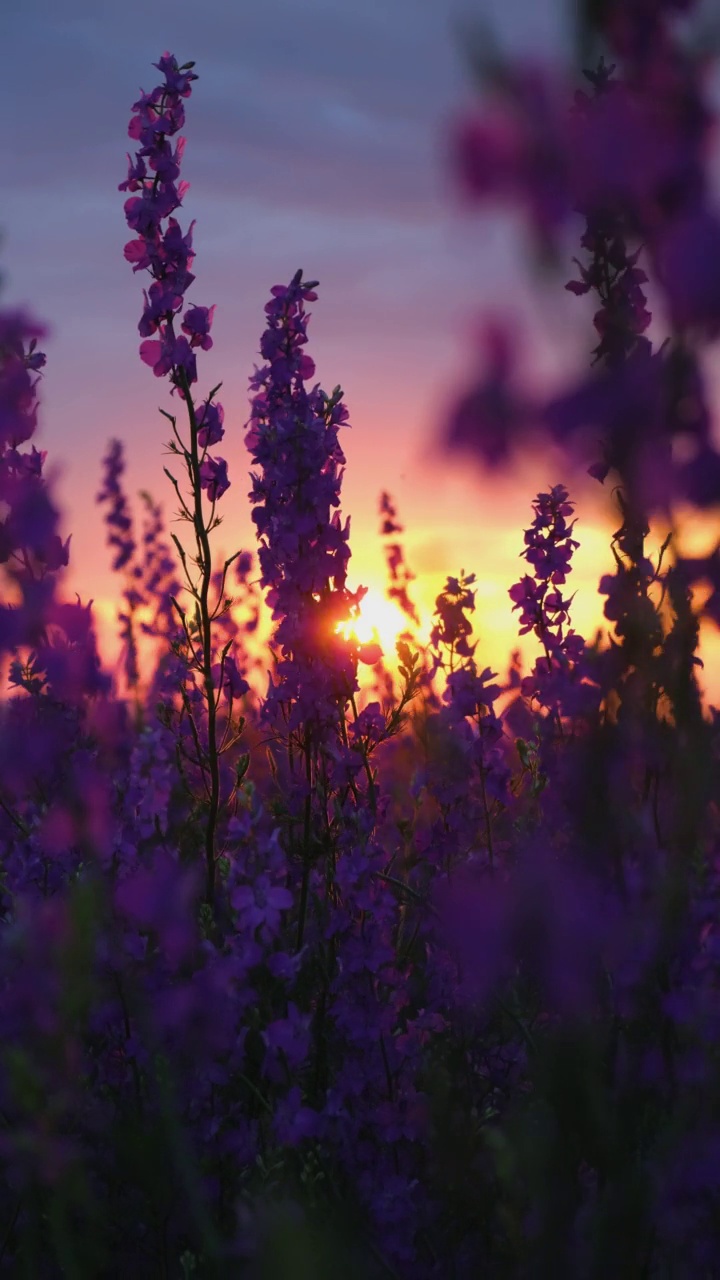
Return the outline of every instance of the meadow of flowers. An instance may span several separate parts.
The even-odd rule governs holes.
[[[398,509],[388,492],[379,501],[389,592],[408,622],[392,656],[354,635],[364,588],[349,588],[350,522],[341,512],[346,404],[316,381],[307,328],[319,285],[301,272],[268,290],[245,430],[250,478],[227,472],[220,386],[198,393],[200,353],[211,349],[215,307],[191,303],[194,224],[181,228],[183,125],[197,74],[167,51],[156,63],[160,84],[132,105],[124,211],[130,234],[123,256],[144,281],[139,357],[170,391],[164,418],[174,533],[149,494],[135,510],[123,488],[123,443],[109,441],[99,493],[117,585],[122,669],[105,669],[89,606],[62,594],[72,541],[60,523],[35,441],[44,325],[24,311],[0,311],[0,645],[7,685],[0,709],[0,1271],[31,1280],[108,1277],[461,1280],[469,1277],[706,1280],[720,1273],[720,714],[700,695],[697,648],[702,617],[720,626],[720,544],[706,556],[683,554],[682,512],[718,515],[720,462],[705,385],[708,353],[720,332],[720,219],[708,180],[714,126],[705,56],[686,23],[692,0],[604,0],[586,12],[599,55],[579,76],[523,63],[488,63],[479,105],[455,127],[453,169],[469,201],[520,208],[543,255],[568,268],[559,286],[594,300],[586,366],[549,398],[522,391],[512,329],[486,323],[478,373],[439,427],[446,444],[499,469],[542,431],[562,453],[566,470],[529,497],[518,582],[507,584],[521,633],[536,638],[535,665],[491,672],[474,622],[476,566],[452,566],[423,644]],[[613,492],[619,519],[599,586],[608,629],[591,640],[573,630],[569,579],[578,542],[572,480],[586,471]],[[258,542],[223,561],[213,553],[223,507],[247,496]],[[650,289],[669,336],[655,348],[648,337]],[[256,642],[262,605],[273,615],[270,646]],[[582,235],[572,267],[563,260],[569,227]]]

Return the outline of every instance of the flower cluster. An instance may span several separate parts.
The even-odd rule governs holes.
[[[128,130],[129,136],[142,144],[133,159],[128,155],[128,176],[118,189],[141,193],[129,197],[124,205],[127,224],[138,236],[125,245],[125,256],[135,271],[149,269],[154,281],[148,292],[144,291],[145,307],[138,327],[141,335],[140,356],[158,378],[169,375],[173,386],[190,403],[190,386],[197,381],[196,349],[209,350],[214,345],[210,334],[216,306],[189,306],[182,315],[180,335],[175,333],[174,320],[183,307],[185,293],[196,278],[190,271],[195,255],[192,249],[193,222],[184,237],[173,214],[180,206],[190,184],[178,179],[186,140],[180,136],[174,149],[169,140],[183,127],[185,116],[182,99],[191,96],[191,83],[197,79],[190,62],[178,68],[176,59],[166,52],[155,66],[165,75],[164,83],[132,105],[133,115]],[[203,456],[200,466],[201,485],[213,505],[229,487],[226,460],[206,455],[207,447],[222,440],[224,410],[210,398],[195,411],[195,427]]]
[[[37,341],[47,331],[21,312],[4,312],[0,325],[0,395],[3,408],[0,420],[0,498],[6,509],[0,528],[0,564],[8,564],[15,577],[26,581],[33,580],[68,564],[70,539],[63,543],[56,531],[57,518],[44,483],[43,468],[46,454],[32,445],[29,452],[19,448],[34,436],[37,423],[37,392],[39,380],[31,377],[46,364],[46,355],[37,349]]]
[[[181,69],[170,53],[165,53],[156,66],[165,76],[164,84],[145,94],[133,105],[133,116],[128,129],[129,136],[142,144],[133,161],[128,154],[128,176],[118,189],[142,194],[130,196],[125,204],[126,221],[137,237],[125,245],[125,257],[135,271],[149,269],[154,277],[139,326],[141,334],[147,339],[140,347],[141,356],[158,377],[182,368],[189,383],[196,381],[197,373],[193,347],[205,342],[210,345],[209,333],[212,309],[189,309],[183,317],[182,330],[192,336],[175,336],[172,323],[174,315],[182,308],[184,294],[194,279],[189,269],[194,257],[192,249],[192,225],[184,238],[173,214],[180,205],[190,184],[178,181],[185,140],[180,138],[174,150],[168,140],[183,126],[185,117],[182,99],[191,96],[191,82],[197,79],[189,64]],[[160,339],[149,340],[155,332],[160,332]],[[161,228],[165,219],[169,219],[166,231]]]
[[[338,634],[337,625],[347,619],[365,592],[346,590],[350,524],[341,520],[339,505],[345,459],[337,433],[349,418],[338,386],[330,397],[316,383],[310,390],[305,385],[315,374],[315,364],[306,353],[308,319],[304,303],[317,299],[316,282],[304,281],[299,270],[288,286],[275,286],[266,307],[267,327],[261,341],[261,354],[267,362],[249,379],[253,397],[245,441],[256,469],[252,474],[252,516],[258,533],[261,578],[276,623],[275,639],[281,653],[269,698],[270,704],[292,704],[289,728],[314,724],[320,737],[325,726],[338,725],[339,706],[356,692],[357,652]]]
[[[403,548],[396,536],[404,531],[404,526],[398,522],[397,509],[390,495],[383,490],[379,505],[381,520],[380,532],[385,542],[384,550],[390,582],[387,591],[388,598],[396,601],[402,611],[416,628],[421,624],[417,608],[410,595],[409,588],[416,575],[411,571],[405,559]]]
[[[567,453],[569,465],[585,461],[587,432],[602,440],[603,458],[592,463],[591,473],[603,480],[611,468],[619,473],[630,502],[648,517],[679,500],[710,507],[720,494],[720,458],[712,438],[703,381],[696,352],[686,343],[687,334],[705,343],[719,332],[718,291],[706,264],[718,260],[720,220],[711,206],[705,168],[712,124],[698,57],[673,39],[659,5],[636,6],[627,19],[604,27],[612,47],[634,50],[619,78],[601,61],[596,70],[584,72],[594,88],[593,97],[576,91],[573,111],[566,110],[572,87],[535,66],[497,68],[490,107],[457,127],[457,168],[469,198],[476,202],[494,200],[523,204],[543,247],[559,252],[559,234],[573,214],[581,213],[587,222],[582,244],[592,258],[567,287],[578,295],[595,289],[602,303],[594,321],[600,340],[594,352],[603,370],[582,377],[576,386],[546,400],[530,400],[517,388],[510,328],[493,322],[488,331],[489,373],[459,401],[448,422],[448,443],[479,453],[485,462],[497,463],[536,426],[548,432]],[[645,333],[651,321],[643,289],[648,274],[637,264],[643,246],[667,305],[674,339],[654,354]],[[657,29],[664,34],[654,43],[647,32]]]
[[[543,647],[544,655],[537,660],[532,674],[521,682],[523,696],[536,699],[555,716],[559,715],[564,679],[575,669],[582,658],[585,642],[569,625],[570,600],[560,590],[572,569],[571,558],[579,543],[571,536],[576,521],[567,522],[575,510],[564,485],[555,485],[547,492],[541,492],[533,502],[535,517],[531,526],[525,533],[525,550],[521,553],[533,570],[533,576],[527,574],[509,590],[514,610],[520,610],[520,634],[534,633]]]

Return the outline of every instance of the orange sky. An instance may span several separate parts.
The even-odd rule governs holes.
[[[529,461],[515,476],[484,478],[467,465],[439,463],[434,469],[418,465],[416,474],[406,474],[407,493],[398,513],[406,528],[401,537],[408,563],[417,576],[411,590],[421,616],[420,639],[428,636],[436,597],[449,573],[477,573],[475,625],[478,661],[505,675],[511,650],[518,647],[529,664],[537,655],[537,643],[532,635],[519,638],[508,590],[528,567],[519,554],[523,544],[523,530],[532,520],[531,502],[538,488],[557,483],[563,472],[557,466],[546,468],[545,474]],[[576,504],[576,536],[579,542],[568,587],[576,593],[572,609],[572,626],[590,640],[599,626],[607,628],[602,613],[604,599],[597,594],[598,579],[614,567],[608,543],[617,524],[609,493],[594,482],[587,481]],[[379,639],[387,654],[393,621],[393,606],[384,606],[386,579],[382,542],[377,532],[377,495],[367,476],[359,504],[353,515],[349,587],[369,587],[368,622],[380,625]],[[710,700],[720,701],[720,633],[710,623],[701,630],[700,654],[706,665],[699,678]],[[105,589],[94,598],[104,651],[109,655],[116,651],[112,576],[102,573]],[[681,522],[686,532],[685,550],[699,552],[711,545],[715,527],[713,520],[687,516]],[[230,515],[217,535],[216,547],[227,553],[237,545],[252,547],[249,524]],[[651,553],[663,537],[659,531],[648,540]],[[103,548],[94,547],[98,559],[108,561]],[[94,563],[85,547],[84,567]],[[231,529],[240,535],[236,544],[229,536]],[[397,628],[403,625],[402,616],[395,614]],[[70,577],[80,585],[80,574]]]

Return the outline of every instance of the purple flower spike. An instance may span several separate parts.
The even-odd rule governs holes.
[[[338,722],[340,703],[356,691],[358,648],[337,635],[337,624],[349,617],[360,596],[345,589],[349,552],[349,519],[342,524],[338,510],[345,458],[337,434],[349,417],[338,386],[330,397],[316,384],[310,391],[304,384],[315,372],[314,362],[304,353],[309,319],[304,303],[316,299],[315,282],[304,282],[299,270],[288,286],[274,286],[265,310],[269,322],[261,340],[261,352],[267,362],[249,379],[253,397],[246,442],[257,470],[252,473],[253,518],[260,542],[261,579],[277,622],[275,638],[282,654],[276,670],[280,682],[271,684],[267,708],[292,700],[291,729],[303,724],[321,735]]]
[[[140,334],[147,339],[140,346],[140,356],[159,378],[170,373],[175,388],[184,377],[190,385],[197,380],[194,348],[212,349],[210,333],[215,307],[194,306],[187,309],[182,320],[183,336],[175,336],[173,319],[182,306],[184,295],[194,278],[189,269],[193,261],[192,240],[193,222],[184,236],[173,214],[181,205],[189,184],[178,181],[186,139],[179,138],[174,150],[168,141],[184,124],[184,109],[180,98],[191,96],[191,83],[198,77],[185,68],[178,68],[175,58],[167,52],[155,65],[164,71],[166,82],[135,102],[128,135],[142,144],[134,161],[128,156],[128,178],[118,188],[134,192],[124,204],[127,224],[138,236],[126,244],[124,252],[134,271],[149,269],[154,278],[139,326]],[[154,332],[159,332],[159,340],[149,339]]]

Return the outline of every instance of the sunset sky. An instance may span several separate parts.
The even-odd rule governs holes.
[[[183,230],[195,218],[192,303],[216,306],[213,351],[199,356],[198,398],[221,380],[231,487],[223,502],[218,548],[254,547],[242,426],[247,418],[247,380],[257,356],[270,286],[288,281],[298,267],[321,283],[310,326],[311,351],[325,389],[342,384],[352,424],[343,441],[348,461],[342,510],[352,515],[351,587],[362,583],[380,592],[384,581],[376,502],[383,487],[394,496],[407,529],[406,548],[426,615],[447,573],[478,573],[478,629],[487,662],[496,663],[514,646],[516,631],[507,589],[523,572],[518,554],[536,491],[570,478],[554,455],[523,458],[512,476],[484,476],[466,459],[447,459],[439,446],[447,408],[473,377],[473,323],[484,311],[510,313],[526,339],[525,373],[531,383],[557,384],[592,348],[591,305],[564,292],[576,246],[569,243],[567,272],[544,284],[530,269],[530,250],[517,217],[465,213],[452,183],[447,142],[451,121],[473,96],[463,54],[462,19],[484,19],[508,53],[559,56],[571,46],[566,6],[555,0],[475,0],[467,7],[444,0],[166,0],[123,0],[3,0],[3,75],[0,153],[5,180],[0,218],[1,305],[25,305],[51,326],[42,396],[40,447],[47,449],[67,532],[72,532],[72,586],[108,614],[115,591],[101,517],[94,501],[107,441],[117,435],[127,445],[129,493],[145,487],[172,512],[170,487],[162,472],[167,423],[156,410],[179,403],[138,357],[138,324],[148,273],[133,274],[122,253],[128,238],[118,184],[126,175],[131,103],[159,81],[153,64],[165,49],[195,63],[199,79],[188,102],[183,177],[192,184],[178,216]],[[609,494],[589,480],[572,482],[579,520],[574,625],[589,636],[601,617],[596,578],[611,566],[607,542],[618,522]],[[717,642],[713,636],[708,684],[720,694]]]

